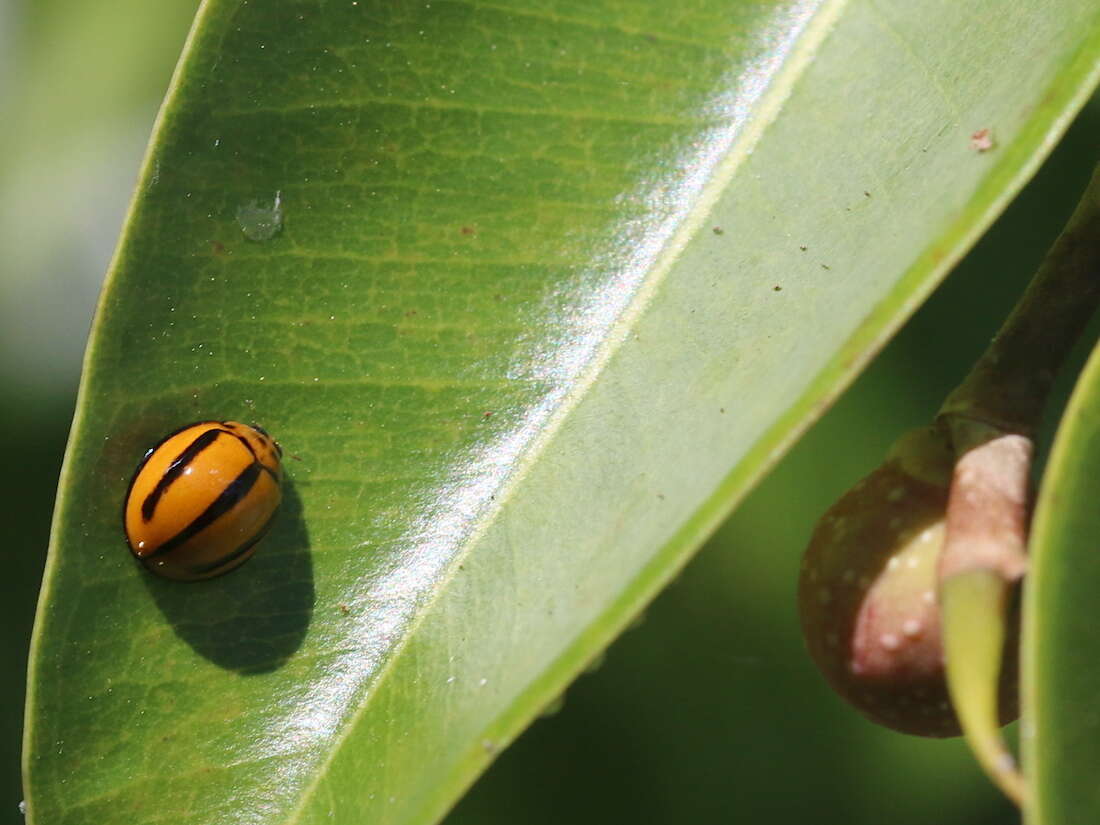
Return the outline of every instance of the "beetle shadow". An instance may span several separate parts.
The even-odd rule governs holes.
[[[309,537],[302,515],[301,501],[290,479],[283,478],[283,501],[268,534],[262,539],[253,557],[224,576],[197,582],[171,581],[146,573],[141,576],[156,603],[177,634],[196,651],[216,665],[245,674],[263,674],[280,668],[303,643],[312,617],[315,595]]]

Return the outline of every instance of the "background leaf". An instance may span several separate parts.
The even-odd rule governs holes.
[[[1095,661],[1096,621],[1096,592],[1100,582],[1100,561],[1096,558],[1100,532],[1095,469],[1100,461],[1100,346],[1094,352],[1067,407],[1044,477],[1034,518],[1031,550],[1033,561],[1026,588],[1023,683],[1025,716],[1022,722],[1025,765],[1033,779],[1034,804],[1026,819],[1030,824],[1091,822],[1100,816],[1100,792],[1095,781],[1096,767],[1100,762],[1100,714],[1096,709],[1100,690],[1100,674]]]
[[[40,821],[141,820],[173,809],[198,821],[324,817],[407,820],[433,814],[628,619],[815,408],[853,371],[1006,198],[1094,79],[1095,12],[1067,2],[1056,19],[1022,10],[992,19],[988,42],[966,44],[968,64],[1006,69],[1004,48],[1023,32],[1038,49],[1025,76],[967,74],[948,97],[937,74],[881,35],[898,33],[958,57],[970,19],[851,5],[742,7],[743,20],[700,7],[678,20],[636,9],[586,9],[582,16],[438,4],[428,10],[280,8],[211,3],[166,116],[90,350],[32,671],[31,811]],[[112,508],[141,449],[168,429],[216,409],[220,415],[261,419],[300,457],[286,518],[248,572],[190,591],[142,578],[119,550]],[[280,193],[287,214],[281,233],[257,246],[235,224],[239,208]],[[965,115],[996,126],[1004,150],[990,157],[971,154],[959,101],[979,101]],[[653,77],[634,68],[626,87],[608,83],[636,48]],[[840,20],[805,77],[791,85],[835,18]],[[338,14],[367,14],[375,45]]]

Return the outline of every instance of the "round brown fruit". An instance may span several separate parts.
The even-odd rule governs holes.
[[[934,426],[911,431],[897,442],[884,463],[845,494],[819,521],[801,565],[798,597],[803,634],[811,656],[831,686],[870,720],[902,732],[933,737],[959,736],[960,729],[947,692],[936,589],[936,565],[943,542],[947,501],[954,457],[947,435]],[[1002,681],[1001,713],[1010,719],[1016,716],[1015,656],[1008,655]],[[1012,638],[1007,650],[1015,650]]]

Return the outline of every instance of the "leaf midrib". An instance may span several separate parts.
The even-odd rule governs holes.
[[[365,686],[362,700],[334,738],[323,761],[319,763],[307,785],[301,791],[300,800],[284,820],[285,825],[299,825],[329,766],[368,710],[381,685],[387,680],[405,648],[478,541],[520,486],[529,471],[613,357],[628,338],[627,332],[636,325],[689,241],[700,231],[719,197],[772,122],[776,119],[795,85],[838,20],[849,0],[824,0],[788,48],[782,67],[758,98],[709,179],[668,240],[645,278],[614,322],[552,414],[525,447],[511,473],[502,480],[492,506],[486,507],[437,580],[430,596],[419,603],[400,640],[389,653],[374,679]],[[535,714],[532,710],[519,719],[517,727]]]

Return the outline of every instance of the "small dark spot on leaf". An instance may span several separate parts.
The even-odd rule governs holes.
[[[491,418],[494,413],[492,412],[494,411],[485,411],[483,414],[483,419],[487,419]]]
[[[225,253],[225,245],[218,241],[211,241],[211,249],[214,255],[221,255]]]
[[[807,251],[807,249],[808,247],[804,245],[800,245],[799,247],[800,251],[804,251],[803,252]]]
[[[773,291],[777,292],[782,291],[782,287],[780,285],[776,285],[774,286],[773,287]]]
[[[462,235],[469,236],[476,234],[475,228],[470,226],[464,226],[460,229]]]
[[[822,268],[826,270],[830,270],[830,267],[826,264],[822,263],[821,266]]]
[[[724,230],[720,227],[718,226],[714,226],[712,230],[715,235],[722,235],[724,234]]]
[[[871,197],[871,193],[868,191],[864,191],[864,195],[869,198]]]

